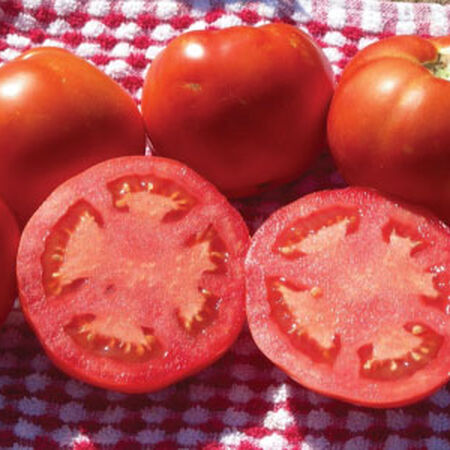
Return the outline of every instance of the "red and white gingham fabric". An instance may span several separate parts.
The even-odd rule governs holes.
[[[159,449],[198,448],[217,449],[344,449],[348,450],[383,449],[450,449],[450,384],[428,399],[411,407],[387,410],[373,410],[352,406],[312,393],[293,382],[261,355],[245,329],[234,346],[219,362],[195,376],[160,392],[146,395],[125,395],[94,388],[69,378],[52,366],[16,306],[6,324],[0,331],[0,449],[136,449],[140,448]],[[293,23],[310,33],[323,48],[337,75],[357,50],[378,39],[395,34],[450,35],[450,7],[431,4],[388,3],[371,0],[264,0],[257,1],[211,0],[110,1],[106,0],[0,0],[0,63],[10,60],[29,47],[43,45],[62,46],[91,61],[120,83],[139,101],[144,74],[151,61],[170,39],[187,30],[224,27],[244,24],[257,25],[273,21]],[[261,198],[236,203],[253,230],[276,208],[310,191],[344,185],[328,156],[324,155],[301,180]]]

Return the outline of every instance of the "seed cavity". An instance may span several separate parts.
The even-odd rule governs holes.
[[[214,226],[210,223],[204,230],[189,237],[185,242],[185,246],[189,248],[193,248],[196,246],[203,245],[206,249],[209,259],[215,266],[206,270],[209,273],[225,273],[227,270],[227,266],[230,256],[224,243]]]
[[[289,226],[278,236],[273,247],[273,251],[288,259],[295,259],[307,255],[308,253],[317,252],[339,242],[343,238],[354,232],[358,229],[359,225],[360,216],[357,208],[341,207],[337,206],[320,212],[315,212],[296,221]]]
[[[429,327],[422,323],[413,323],[409,322],[402,328],[413,335],[421,337],[421,343],[400,357],[396,358],[376,359],[374,356],[374,344],[366,344],[358,349],[358,354],[361,363],[360,370],[360,376],[379,381],[388,381],[407,378],[425,367],[436,357],[443,342],[443,336],[435,332]]]
[[[208,290],[203,288],[199,288],[199,294],[202,298],[198,303],[193,303],[190,312],[178,308],[176,312],[178,320],[180,324],[188,334],[196,335],[205,330],[207,326],[211,324],[217,317],[218,311],[221,301],[221,299]],[[196,307],[195,311],[192,307]]]
[[[273,278],[269,277],[266,281],[269,302],[273,319],[288,338],[291,344],[298,350],[315,362],[332,366],[337,358],[341,348],[340,335],[330,331],[331,321],[326,315],[327,305],[320,305],[320,299],[323,290],[317,285],[310,288],[295,285],[282,278]],[[325,316],[324,320],[306,319],[308,315],[303,313],[307,310],[314,312],[310,316],[317,318]]]
[[[382,227],[382,237],[387,245],[387,251],[383,264],[392,268],[393,271],[401,265],[403,269],[396,277],[395,282],[399,285],[408,286],[408,290],[421,302],[444,311],[447,295],[443,294],[448,288],[448,283],[442,282],[445,278],[447,272],[442,264],[437,264],[431,267],[425,266],[417,256],[430,245],[426,236],[422,236],[420,229],[415,228],[395,220],[391,219]],[[419,331],[413,332],[414,335],[421,335]]]
[[[139,209],[139,205],[144,208],[147,215],[155,215],[160,220],[164,222],[176,221],[181,219],[194,207],[197,202],[194,196],[189,193],[174,181],[162,178],[150,174],[148,175],[131,175],[119,178],[107,184],[107,186],[112,196],[112,203],[119,211],[126,212],[130,212],[130,208],[134,210]],[[135,197],[138,201],[132,201]]]
[[[421,301],[428,306],[436,309],[447,316],[450,316],[450,282],[448,266],[442,263],[431,266],[427,271],[432,275],[434,288],[437,294],[433,296],[428,295],[424,295],[421,297]]]
[[[417,229],[406,224],[400,222],[396,220],[391,219],[382,227],[382,234],[383,240],[387,243],[392,245],[392,241],[395,239],[402,238],[408,242],[408,250],[410,255],[413,256],[424,249],[428,246],[428,242],[424,238]]]
[[[162,346],[155,336],[152,329],[128,322],[120,322],[121,318],[99,317],[93,314],[82,314],[74,317],[68,324],[64,326],[64,331],[69,335],[76,345],[98,356],[128,363],[142,363],[154,358],[162,356]],[[126,340],[131,338],[136,340]],[[106,333],[111,332],[111,335]]]
[[[85,200],[79,200],[67,209],[66,213],[58,220],[46,238],[44,251],[41,257],[43,286],[46,296],[57,296],[71,289],[77,289],[83,280],[79,277],[73,278],[69,276],[65,277],[61,271],[65,258],[69,241],[76,231],[90,223],[99,228],[103,228],[103,219],[101,215],[90,203]]]

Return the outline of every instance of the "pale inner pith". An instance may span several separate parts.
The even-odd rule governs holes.
[[[417,369],[423,366],[421,355],[412,350],[424,347],[421,337],[404,329],[408,314],[399,317],[399,311],[413,310],[424,298],[439,299],[441,294],[436,287],[435,275],[418,255],[424,239],[409,237],[401,224],[392,226],[384,235],[384,227],[377,228],[376,242],[369,235],[365,241],[358,235],[359,231],[349,233],[349,227],[356,222],[349,217],[343,217],[337,222],[329,218],[324,219],[323,225],[317,225],[317,216],[312,217],[291,227],[285,241],[279,239],[274,249],[292,268],[296,268],[297,275],[282,278],[286,281],[274,283],[280,295],[278,300],[269,293],[273,317],[278,320],[281,328],[289,335],[293,345],[306,354],[305,342],[296,341],[291,337],[300,330],[318,343],[321,349],[331,349],[338,336],[345,349],[347,344],[371,345],[370,361],[411,358]],[[431,331],[432,341],[438,343],[440,337]],[[303,231],[310,222],[315,226],[308,232]],[[368,364],[365,356],[361,356],[361,365]],[[302,232],[295,238],[297,225]],[[403,371],[402,376],[407,376],[413,370]],[[356,323],[354,327],[349,327],[347,321]],[[393,363],[391,370],[395,371],[397,363]],[[401,305],[411,302],[410,308]],[[288,319],[281,308],[285,308]]]
[[[415,297],[422,295],[429,297],[436,297],[440,294],[436,289],[433,281],[435,274],[429,272],[411,253],[420,242],[416,242],[409,238],[398,235],[394,228],[387,243],[380,238],[376,245],[371,250],[373,255],[361,255],[358,261],[358,256],[349,252],[346,242],[348,238],[347,233],[348,220],[344,218],[341,222],[320,229],[295,245],[305,254],[317,255],[324,250],[329,258],[332,254],[335,261],[339,261],[334,270],[333,292],[340,292],[344,297],[356,295],[362,299],[372,299],[378,296],[380,292],[386,291],[386,286],[392,286],[396,294],[400,293]]]
[[[205,311],[211,308],[207,303],[214,299],[214,293],[209,292],[202,284],[203,273],[215,271],[221,263],[219,258],[225,259],[225,254],[212,249],[214,239],[219,239],[215,230],[210,224],[206,223],[196,236],[191,234],[184,237],[185,241],[174,242],[174,234],[167,234],[164,240],[158,233],[164,234],[163,228],[173,229],[178,223],[165,223],[164,219],[168,213],[175,211],[184,204],[182,195],[175,193],[169,197],[148,192],[127,192],[126,187],[120,194],[118,208],[123,208],[116,213],[124,224],[131,217],[129,226],[124,225],[115,236],[107,229],[107,225],[99,224],[97,218],[87,209],[80,215],[75,227],[67,232],[68,238],[63,247],[50,258],[59,262],[58,268],[51,274],[51,294],[57,296],[64,292],[64,288],[78,282],[80,290],[85,288],[104,298],[113,294],[120,309],[128,304],[132,310],[133,302],[124,297],[133,296],[133,292],[148,292],[148,302],[159,303],[170,301],[173,311],[188,332],[195,321],[200,322],[205,319]],[[140,238],[139,233],[155,234],[155,239]],[[159,293],[163,298],[152,297],[154,291]],[[195,237],[186,242],[186,237]],[[135,326],[147,325],[139,323]],[[150,241],[151,246],[145,245]]]

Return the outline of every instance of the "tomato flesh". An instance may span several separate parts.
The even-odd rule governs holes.
[[[413,402],[431,393],[447,381],[450,367],[449,347],[450,325],[450,232],[443,224],[404,205],[399,205],[375,192],[357,188],[324,192],[309,195],[276,212],[256,233],[246,261],[247,281],[247,314],[251,331],[256,343],[265,354],[293,378],[313,390],[357,404],[378,407],[397,406]]]
[[[35,330],[48,354],[59,367],[74,376],[97,385],[127,392],[143,392],[158,389],[201,369],[219,357],[237,337],[244,319],[243,259],[248,243],[248,232],[240,216],[213,187],[179,163],[154,157],[129,157],[105,162],[68,181],[55,191],[31,219],[22,236],[18,260],[18,276],[21,301],[25,315]]]

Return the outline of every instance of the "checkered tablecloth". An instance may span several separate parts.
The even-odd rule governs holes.
[[[0,448],[37,449],[67,448],[81,450],[102,448],[121,449],[176,449],[180,448],[235,449],[345,449],[349,450],[380,449],[450,449],[450,384],[428,399],[411,407],[387,410],[373,410],[352,406],[317,395],[299,386],[271,364],[258,350],[246,329],[227,354],[217,363],[193,377],[160,392],[146,395],[124,395],[95,388],[66,377],[50,363],[16,306],[0,333]],[[170,39],[187,30],[225,27],[244,24],[257,25],[273,21],[283,21],[294,24],[310,33],[324,49],[337,76],[357,50],[380,38],[395,34],[450,35],[450,7],[431,4],[385,3],[372,0],[265,0],[258,1],[210,0],[111,1],[105,0],[0,0],[0,62],[8,61],[30,47],[43,45],[62,46],[91,61],[126,88],[139,103],[144,74],[151,61]],[[253,230],[276,208],[308,192],[323,188],[344,185],[328,156],[324,154],[314,167],[299,181],[260,198],[236,203]]]

